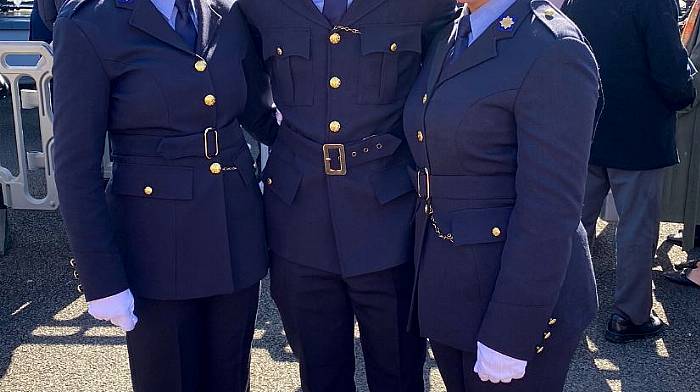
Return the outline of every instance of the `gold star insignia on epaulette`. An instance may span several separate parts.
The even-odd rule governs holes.
[[[515,24],[515,20],[511,16],[507,16],[503,18],[499,22],[502,29],[507,30],[511,29],[514,25]]]

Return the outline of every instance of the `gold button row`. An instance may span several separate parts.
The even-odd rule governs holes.
[[[209,94],[204,97],[204,104],[207,106],[214,106],[216,102],[216,99],[214,95]]]
[[[207,68],[208,65],[206,61],[204,60],[199,60],[195,62],[194,67],[197,72],[204,72]]]
[[[418,142],[421,143],[424,141],[424,135],[422,131],[420,130],[418,130],[416,135],[417,139]]]
[[[336,121],[332,121],[329,125],[329,129],[332,133],[336,133],[340,132],[341,128],[341,126],[340,122]]]
[[[335,76],[330,79],[329,84],[331,88],[336,89],[340,88],[342,82],[340,78],[336,76]]]
[[[336,45],[340,43],[341,41],[341,35],[337,32],[330,35],[329,40],[331,44]]]

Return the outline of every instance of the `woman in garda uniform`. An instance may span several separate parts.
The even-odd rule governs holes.
[[[243,391],[249,388],[249,356],[257,308],[259,281],[266,275],[268,264],[261,196],[253,162],[241,130],[241,124],[267,144],[273,141],[277,128],[267,79],[237,5],[231,0],[74,0],[63,6],[55,26],[54,106],[55,118],[55,165],[62,210],[90,313],[98,319],[108,320],[126,330],[134,391]],[[106,134],[109,138],[113,167],[111,181],[104,192],[101,166]]]
[[[587,164],[599,97],[599,78],[595,59],[576,26],[545,0],[460,0],[467,4],[456,24],[439,35],[426,60],[425,67],[410,95],[405,112],[405,130],[417,165],[416,186],[422,202],[417,220],[417,274],[413,314],[423,336],[430,338],[437,363],[449,391],[557,391],[563,388],[570,360],[586,325],[593,319],[597,306],[595,284],[586,235],[580,222]]]

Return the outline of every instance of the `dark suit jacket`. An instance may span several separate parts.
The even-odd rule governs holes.
[[[405,132],[418,167],[430,172],[429,189],[436,224],[442,235],[453,240],[440,239],[422,206],[416,220],[418,244],[417,315],[422,335],[464,351],[475,351],[477,340],[503,354],[529,361],[546,342],[546,333],[577,337],[596,313],[596,291],[586,234],[580,222],[588,159],[598,99],[599,78],[594,57],[576,26],[545,0],[518,0],[504,15],[516,22],[512,27],[502,27],[498,19],[453,63],[440,70],[456,33],[449,29],[439,36],[427,59],[426,66],[408,99],[405,111]],[[422,197],[429,191],[425,174],[416,178]]]
[[[273,252],[291,261],[326,271],[352,276],[383,270],[411,260],[412,215],[415,202],[411,184],[405,169],[411,162],[402,134],[402,108],[410,88],[420,68],[424,52],[436,31],[454,18],[454,0],[414,0],[408,4],[403,0],[355,0],[335,29],[310,0],[241,0],[241,7],[259,39],[261,51],[272,79],[274,99],[285,119],[263,176],[266,181],[265,201],[270,245]],[[323,144],[343,145],[347,167],[347,175],[329,176],[325,174]],[[339,169],[339,146],[327,146],[330,169]]]
[[[55,167],[62,212],[87,300],[104,297],[130,287],[137,296],[158,299],[186,299],[227,293],[253,285],[266,275],[267,261],[263,206],[253,163],[238,121],[264,141],[271,144],[277,130],[268,82],[238,7],[228,0],[215,0],[198,10],[200,35],[196,53],[189,49],[149,0],[79,0],[63,6],[55,28],[54,100],[55,104]],[[105,196],[100,167],[106,132],[110,138],[114,164],[112,178]],[[215,163],[229,169],[216,174],[211,165]]]
[[[695,96],[695,91],[687,69],[687,54],[680,41],[678,27],[678,6],[675,0],[572,0],[565,8],[566,12],[581,29],[592,46],[600,67],[606,104],[597,129],[591,155],[591,163],[600,166],[628,170],[649,170],[673,165],[678,162],[675,140],[676,112],[691,104]]]

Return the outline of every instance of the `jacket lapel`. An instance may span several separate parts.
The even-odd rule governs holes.
[[[455,22],[454,28],[451,30],[444,30],[446,31],[436,37],[437,46],[431,62],[429,70],[427,90],[431,96],[444,68],[444,63],[450,50],[454,44],[456,36],[457,23]]]
[[[318,9],[312,0],[279,0],[284,4],[300,15],[314,22],[330,29],[332,27],[329,22]]]
[[[213,44],[216,38],[222,19],[222,15],[227,15],[234,3],[229,0],[203,0],[194,2],[198,7],[197,11],[198,17],[198,32],[197,53],[202,55],[205,58],[209,58],[210,51],[214,46]]]
[[[341,20],[342,23],[350,26],[369,13],[384,3],[387,0],[354,0],[348,9],[348,10]]]
[[[489,28],[471,45],[466,49],[454,63],[445,67],[444,75],[441,78],[441,82],[448,80],[468,70],[493,58],[498,55],[498,42],[501,40],[512,38],[520,27],[524,22],[531,10],[529,0],[517,0],[504,14],[491,24]]]
[[[116,3],[118,8],[124,8],[132,10],[132,15],[130,19],[130,25],[146,33],[163,42],[188,53],[194,54],[193,52],[182,39],[168,24],[161,14],[149,0],[141,0],[121,1],[117,0]]]

